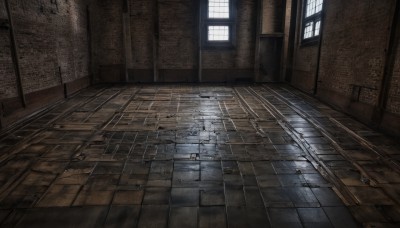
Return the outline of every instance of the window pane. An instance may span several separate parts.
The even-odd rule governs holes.
[[[229,0],[209,0],[208,3],[208,17],[211,18],[229,18]]]
[[[308,17],[320,12],[322,10],[323,0],[307,0],[306,11],[306,17]]]
[[[318,12],[322,11],[323,1],[324,0],[317,0],[316,3],[316,13],[318,13]]]
[[[310,38],[313,37],[313,22],[310,22],[306,24],[304,30],[304,39]]]
[[[315,27],[314,36],[318,36],[320,33],[320,27],[321,21],[317,21],[315,24]]]
[[[315,0],[309,0],[307,1],[306,12],[306,17],[313,15],[315,12],[315,2],[316,4]]]
[[[229,26],[208,26],[208,40],[211,41],[229,41]]]

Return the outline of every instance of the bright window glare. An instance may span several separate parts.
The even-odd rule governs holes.
[[[208,3],[208,17],[211,18],[229,18],[229,0],[209,0]]]
[[[313,36],[313,22],[310,22],[305,25],[304,34],[304,39],[305,39],[309,38]]]
[[[305,14],[303,35],[303,39],[308,39],[319,36],[321,32],[321,13],[323,6],[323,0],[306,0],[305,10]]]
[[[322,10],[323,0],[309,0],[307,1],[306,12],[306,17],[308,17],[320,12]]]
[[[314,36],[318,36],[320,32],[320,27],[321,21],[317,21],[315,25],[315,29]]]
[[[208,26],[208,40],[211,41],[229,41],[229,26]]]

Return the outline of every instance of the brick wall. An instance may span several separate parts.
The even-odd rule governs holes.
[[[197,67],[197,47],[198,43],[197,30],[197,15],[196,10],[198,7],[197,1],[189,0],[164,0],[159,2],[159,69],[193,69]]]
[[[25,1],[10,1],[14,23],[14,28],[18,45],[18,50],[22,80],[25,93],[29,93],[60,85],[61,81],[59,68],[61,67],[62,82],[69,82],[83,77],[88,76],[88,48],[86,22],[86,0],[70,1]],[[17,96],[16,83],[16,79],[11,58],[9,30],[0,30],[0,62],[1,86],[0,90],[1,98],[9,98]]]
[[[263,6],[262,29],[262,33],[264,33],[283,32],[283,25],[282,27],[284,17],[282,16],[284,11],[285,11],[285,6],[284,1],[278,0],[263,0]]]
[[[238,1],[237,33],[237,50],[235,64],[236,68],[252,69],[254,66],[255,37],[256,31],[256,20],[257,14],[256,10],[257,4],[255,0],[249,0],[247,1]]]
[[[203,64],[203,69],[252,69],[254,65],[254,51],[255,43],[256,21],[256,0],[249,0],[247,1],[237,1],[236,36],[236,48],[232,50],[204,50],[202,58]]]
[[[286,75],[286,67],[292,67],[288,65],[291,60],[291,53],[288,53],[292,50],[289,50],[290,28],[292,20],[291,16],[292,10],[292,4],[294,4],[292,0],[286,0],[286,6],[283,12],[282,18],[284,18],[283,25],[284,38],[283,39],[283,49],[281,69],[282,71],[280,77],[280,81],[285,81],[287,76]]]
[[[306,92],[312,93],[313,89],[316,72],[317,60],[318,46],[301,46],[300,41],[300,37],[296,35],[297,41],[297,48],[295,48],[294,53],[293,68],[292,66],[293,71],[293,75],[291,83],[295,86]]]
[[[65,1],[61,0],[43,1],[18,0],[20,1],[9,1],[13,20],[15,37],[19,59],[20,74],[25,97],[26,108],[24,107],[18,93],[16,76],[12,57],[11,46],[10,30],[4,27],[0,27],[0,128],[7,126],[34,112],[63,98],[65,94],[69,95],[89,85],[90,68],[89,64],[90,60],[87,24],[87,6],[90,0]],[[0,22],[4,22],[8,17],[5,9],[4,0],[0,0]]]
[[[77,1],[54,1],[52,4],[51,1],[12,1],[12,6],[15,25],[16,37],[20,59],[21,74],[24,84],[24,89],[26,93],[33,92],[61,84],[59,68],[61,66],[61,74],[63,82],[71,81],[88,75],[88,59],[86,25],[86,9],[84,0]]]
[[[12,61],[10,45],[9,30],[4,28],[0,28],[0,85],[1,83],[0,90],[0,99],[17,96],[18,93],[17,88],[15,75]],[[7,16],[5,8],[4,2],[0,1],[0,21],[7,19]]]
[[[317,61],[318,47],[317,45],[306,46],[301,43],[302,26],[303,8],[302,2],[305,0],[297,2],[297,17],[291,19],[296,20],[297,24],[296,29],[295,28],[296,33],[292,42],[294,42],[293,59],[292,71],[291,84],[304,91],[311,93],[313,90],[316,72]]]
[[[287,3],[289,6],[292,0],[288,0],[287,2],[279,0],[262,0],[261,23],[261,27],[260,50],[259,54],[260,62],[260,67],[259,82],[265,82],[278,81],[281,75],[281,63],[283,58],[287,57],[284,55],[287,41],[286,42],[287,37],[283,34],[286,29],[285,12]],[[290,13],[290,5],[288,8]]]
[[[144,0],[131,0],[130,12],[131,23],[130,23],[132,34],[131,32],[133,63],[133,68],[138,69],[152,69],[153,65],[153,41],[154,11],[155,6],[154,1]]]
[[[320,82],[318,86],[322,89],[338,93],[346,97],[350,97],[353,89],[352,85],[354,84],[373,89],[362,89],[360,96],[360,101],[373,105],[376,104],[379,90],[372,90],[379,88],[383,72],[385,51],[384,51],[389,34],[387,29],[390,23],[390,14],[392,5],[386,1],[368,0],[370,1],[344,0],[336,1],[325,1],[326,14],[324,24],[324,34],[321,52],[321,57],[319,77]],[[292,83],[296,86],[306,91],[311,92],[313,88],[314,79],[316,72],[318,48],[318,44],[310,46],[302,46],[300,36],[302,28],[301,22],[303,6],[299,4],[297,24],[296,48],[294,52],[294,57],[293,74]]]
[[[236,26],[237,32],[237,37],[236,48],[233,50],[219,50],[203,51],[203,69],[252,69],[254,65],[254,51],[255,43],[256,21],[256,0],[249,0],[247,1],[237,1],[237,22]]]
[[[124,64],[123,30],[122,23],[123,0],[117,0],[113,1],[107,0],[97,0],[95,1],[91,1],[90,9],[91,27],[91,35],[93,63],[94,68],[93,70],[96,77],[96,81],[105,81],[109,80],[114,81],[118,81],[121,72],[121,65]]]
[[[361,89],[359,101],[366,104],[372,105],[376,105],[378,100],[380,84],[382,80],[385,61],[385,50],[389,37],[389,30],[391,15],[393,4],[389,4],[388,1],[368,0],[370,1],[355,1],[342,0],[334,2],[326,0],[326,13],[323,43],[321,51],[320,80],[323,82],[319,85],[323,89],[339,93],[346,97],[350,97],[353,89],[353,85],[358,85],[366,88]]]
[[[399,123],[400,105],[400,91],[399,87],[400,75],[400,48],[396,52],[396,58],[393,75],[390,86],[388,103],[381,123],[377,118],[377,110],[386,61],[387,48],[390,37],[390,28],[396,0],[388,0],[384,1],[374,0],[359,1],[355,0],[342,0],[332,1],[324,0],[325,13],[319,70],[317,97],[337,107],[363,121],[374,126],[379,126],[383,129],[396,135],[400,133],[392,122]],[[303,28],[301,26],[303,5],[299,4],[297,12],[297,22],[293,66],[293,74],[291,80],[293,85],[307,92],[313,92],[317,66],[318,44],[302,47],[300,34]]]
[[[134,75],[129,77],[132,81],[147,81],[152,80],[153,64],[153,49],[154,19],[157,18],[155,7],[156,1],[158,5],[158,31],[159,39],[157,44],[158,52],[158,67],[160,71],[160,81],[181,81],[192,80],[197,77],[198,59],[198,0],[129,0],[130,6],[130,27],[131,33],[132,65],[133,69],[126,69]],[[123,25],[121,17],[123,1],[112,1],[101,0],[93,2],[91,9],[94,63],[96,76],[105,71],[100,67],[114,67],[116,72],[119,65],[124,65],[124,50],[122,29]],[[237,1],[237,16],[236,33],[237,45],[234,50],[204,50],[202,58],[204,69],[232,70],[237,69],[252,70],[254,63],[255,29],[256,9],[256,0],[249,0],[245,1]],[[118,75],[113,75],[114,79],[118,80]],[[180,75],[174,78],[173,74]]]
[[[392,78],[390,85],[389,96],[387,107],[388,111],[394,114],[400,115],[400,47],[398,39],[397,42],[397,49],[395,53],[395,60]]]
[[[15,74],[11,54],[9,34],[9,31],[2,29],[0,32],[0,76],[1,74],[0,80],[1,84],[0,89],[0,100],[5,98],[14,97],[18,94]]]
[[[353,89],[353,85],[358,85],[364,87],[361,91],[360,97],[360,101],[372,105],[376,104],[379,93],[379,88],[383,73],[385,52],[384,51],[387,43],[388,33],[387,29],[390,22],[390,16],[388,13],[393,5],[385,1],[381,1],[371,0],[367,1],[347,0],[339,0],[337,1],[325,1],[325,5],[326,13],[324,23],[319,76],[319,80],[318,89],[324,90],[339,94],[350,99]],[[292,83],[303,90],[311,92],[313,89],[313,85],[316,73],[318,49],[318,44],[307,46],[301,45],[301,38],[302,4],[298,4],[298,8],[296,46],[294,53],[293,75]]]

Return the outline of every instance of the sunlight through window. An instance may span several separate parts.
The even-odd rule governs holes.
[[[229,27],[227,26],[208,26],[208,40],[211,41],[229,41]]]

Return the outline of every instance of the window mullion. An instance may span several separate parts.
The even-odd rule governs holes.
[[[203,15],[203,39],[203,44],[205,48],[230,48],[234,47],[236,30],[234,16],[235,18],[235,11],[234,4],[231,4],[236,0],[207,0],[206,4],[207,8]]]
[[[321,20],[323,4],[323,0],[304,0],[304,7],[303,24],[302,29],[303,31],[302,36],[302,40],[303,40],[308,43],[309,41],[313,41],[320,35],[321,31],[321,29],[320,31],[322,21]]]

